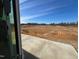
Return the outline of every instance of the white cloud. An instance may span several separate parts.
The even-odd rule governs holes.
[[[42,5],[52,2],[56,1],[54,0],[49,0],[51,1],[47,0],[43,2],[38,1],[40,2],[39,3],[35,3],[36,0],[28,3],[27,2],[27,6],[24,6],[20,8],[21,10],[30,8],[38,6],[44,4]]]
[[[26,23],[26,21],[29,21],[27,20],[32,19],[38,17],[45,15],[47,15],[51,13],[52,13],[54,12],[50,12],[48,13],[44,13],[31,16],[24,16],[20,17],[21,23]]]
[[[54,6],[53,8],[53,6],[49,8],[45,9],[41,10],[43,9],[39,10],[39,13],[35,13],[35,15],[27,16],[21,16],[21,17],[20,20],[21,18],[21,23],[26,23],[26,20],[27,22],[30,18],[31,19],[42,16],[46,15],[51,14],[56,11],[54,10],[60,8],[67,6],[68,5],[60,5],[58,6]],[[52,11],[51,12],[51,10],[52,10]]]
[[[29,1],[27,0],[19,0],[20,4],[24,2],[25,1]]]
[[[51,11],[52,9],[52,11],[59,8],[65,7],[67,5],[60,5],[58,6],[53,6],[49,8],[41,10],[40,11],[40,12],[44,12]]]
[[[26,20],[38,17],[50,14],[56,11],[54,10],[62,7],[66,7],[64,6],[58,6],[53,8],[52,7],[44,10],[41,10],[40,13],[38,13],[34,15],[29,16],[25,16],[21,17],[21,20]],[[51,10],[53,11],[50,11]],[[47,12],[48,11],[50,12]]]

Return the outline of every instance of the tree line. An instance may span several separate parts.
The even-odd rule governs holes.
[[[63,26],[72,25],[70,26],[75,25],[77,26],[78,24],[78,22],[72,22],[70,23],[49,23],[51,24],[42,23],[38,24],[40,23],[32,23],[20,24],[23,25],[59,25]]]

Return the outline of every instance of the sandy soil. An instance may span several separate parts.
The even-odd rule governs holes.
[[[77,50],[77,43],[78,37],[77,33],[78,35],[77,30],[78,28],[75,26],[56,26],[42,25],[23,25],[22,24],[21,29],[22,34],[25,34],[39,37],[47,39],[54,41],[62,42],[70,44],[76,48]]]

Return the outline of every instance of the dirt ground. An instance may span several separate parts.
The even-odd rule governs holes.
[[[77,49],[78,48],[77,45],[78,41],[77,43],[78,39],[78,30],[77,26],[60,26],[56,25],[58,26],[44,25],[21,25],[21,33],[24,34],[35,36],[47,39],[54,41],[56,41],[70,44],[76,48]]]

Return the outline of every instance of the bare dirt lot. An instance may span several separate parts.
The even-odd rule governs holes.
[[[60,26],[56,25],[58,26],[55,26],[51,25],[53,26],[49,25],[21,25],[21,32],[24,34],[35,36],[47,39],[60,42],[71,44],[73,46],[77,49],[78,48],[77,45],[78,37],[78,33],[77,28],[78,30],[77,26]]]

